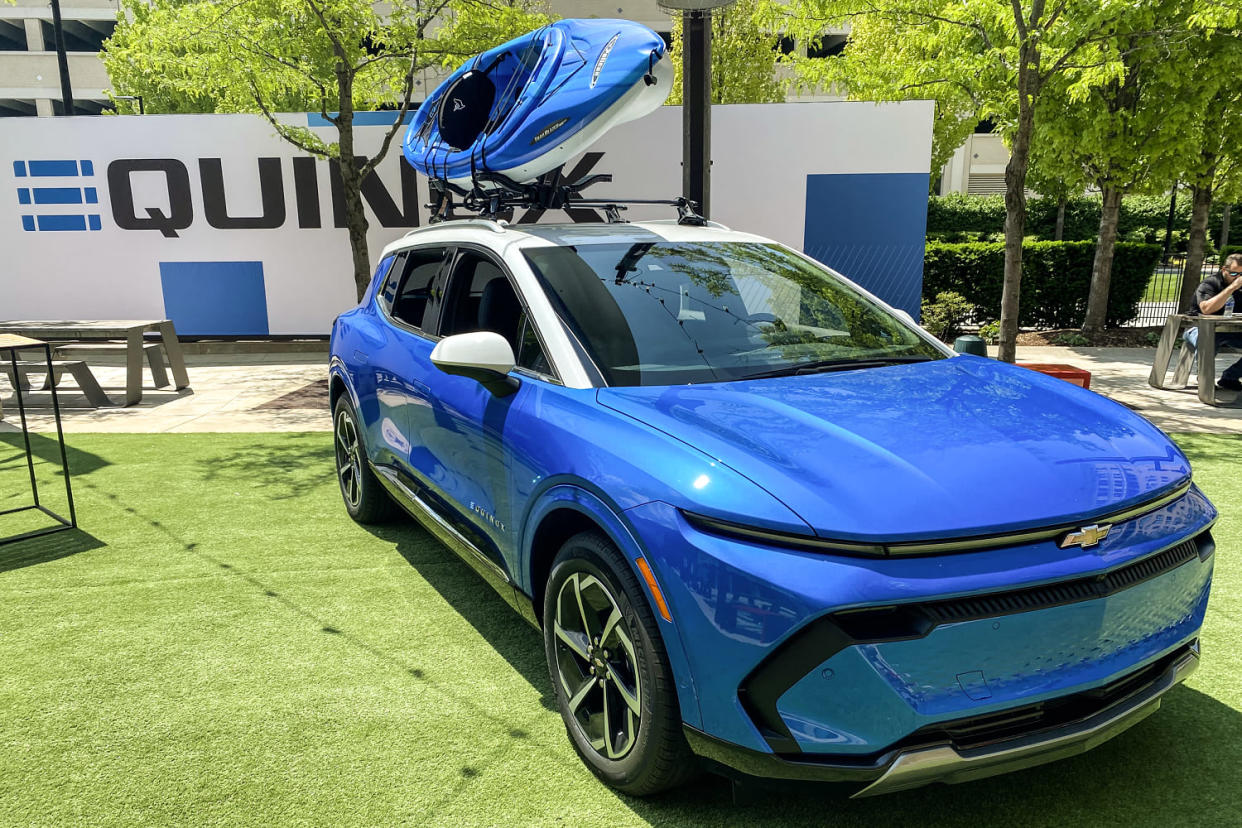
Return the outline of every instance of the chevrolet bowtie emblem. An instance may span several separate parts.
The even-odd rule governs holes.
[[[1092,525],[1083,527],[1079,530],[1070,532],[1061,540],[1059,547],[1064,548],[1076,545],[1085,548],[1096,545],[1108,535],[1112,525]]]

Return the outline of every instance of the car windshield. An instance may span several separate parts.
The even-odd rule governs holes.
[[[742,242],[645,242],[597,243],[526,249],[525,256],[560,314],[612,386],[661,385],[732,380],[864,367],[943,358],[943,353],[845,280],[778,245]]]

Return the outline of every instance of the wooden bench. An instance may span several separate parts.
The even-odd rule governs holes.
[[[108,406],[112,404],[84,361],[55,361],[51,362],[52,376],[47,377],[48,367],[45,362],[21,361],[16,362],[17,377],[13,375],[13,363],[0,363],[0,372],[4,373],[14,385],[21,384],[21,388],[26,389],[30,388],[29,375],[33,373],[46,375],[42,388],[49,388],[53,384],[57,385],[66,373],[72,376],[92,407]]]
[[[82,354],[119,354],[123,357],[127,353],[127,343],[93,342],[91,343],[73,343],[54,346],[54,354],[58,356]],[[154,386],[159,389],[170,385],[162,348],[160,343],[143,343],[142,347],[150,369]]]

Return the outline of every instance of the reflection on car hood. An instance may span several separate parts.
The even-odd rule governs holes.
[[[1009,531],[1077,521],[1139,504],[1185,480],[1191,472],[1186,458],[1157,428],[1118,404],[1054,378],[995,361],[964,356],[927,363],[806,376],[701,385],[600,389],[599,402],[697,447],[771,492],[825,537],[900,541]]]

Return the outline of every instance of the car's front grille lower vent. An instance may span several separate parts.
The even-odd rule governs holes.
[[[1194,538],[1155,556],[1141,560],[1101,576],[1079,579],[1063,583],[971,598],[949,600],[922,605],[934,622],[938,624],[1024,612],[1088,600],[1109,595],[1169,571],[1199,556],[1199,546]]]
[[[1049,585],[956,599],[840,612],[832,616],[833,621],[850,636],[861,641],[876,641],[920,637],[936,626],[1050,608],[1108,596],[1170,571],[1197,557],[1206,557],[1214,547],[1210,534],[1204,533],[1156,555],[1103,574]]]

